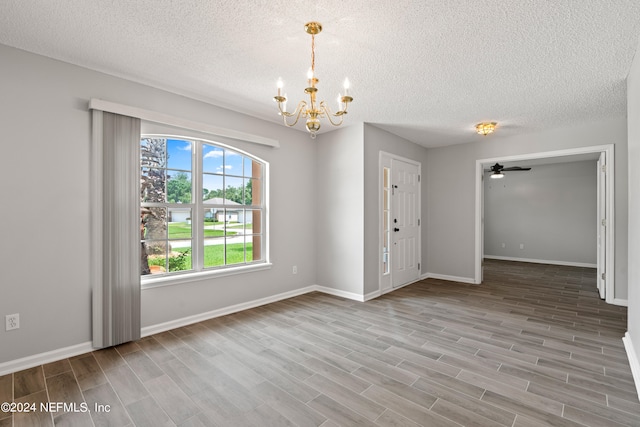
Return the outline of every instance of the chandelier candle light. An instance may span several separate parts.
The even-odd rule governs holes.
[[[301,100],[293,112],[286,112],[287,95],[282,95],[283,83],[279,78],[277,85],[277,94],[274,98],[278,106],[279,114],[283,117],[283,121],[286,126],[291,127],[295,126],[301,117],[306,118],[306,128],[310,132],[311,138],[315,139],[317,133],[321,127],[320,118],[326,117],[332,125],[337,126],[341,125],[343,121],[343,117],[347,112],[348,104],[354,100],[349,94],[349,81],[345,78],[344,87],[344,95],[338,94],[338,112],[332,113],[326,102],[322,101],[318,104],[316,100],[316,96],[318,90],[316,86],[319,81],[315,75],[315,35],[320,33],[323,30],[321,24],[317,22],[309,22],[305,24],[305,31],[311,35],[311,66],[307,74],[308,87],[305,88],[305,93],[309,95],[309,105],[305,100]],[[290,125],[287,121],[287,117],[295,117],[295,120]],[[332,118],[338,118],[335,122]]]

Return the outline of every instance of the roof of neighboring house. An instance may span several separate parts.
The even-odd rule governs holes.
[[[230,205],[234,205],[238,206],[241,205],[240,203],[227,199],[216,197],[214,198],[208,199],[203,201],[204,204]]]

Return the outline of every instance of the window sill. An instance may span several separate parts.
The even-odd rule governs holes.
[[[272,263],[265,263],[253,264],[245,266],[225,268],[223,269],[197,272],[193,273],[188,273],[172,276],[167,276],[148,279],[142,279],[141,284],[141,289],[144,290],[167,286],[177,285],[185,283],[189,283],[222,277],[247,273],[271,269]]]

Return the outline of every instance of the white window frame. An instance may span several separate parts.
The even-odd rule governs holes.
[[[171,272],[160,275],[141,275],[141,289],[172,285],[263,270],[270,269],[272,265],[269,256],[269,217],[268,213],[269,173],[269,163],[254,155],[236,147],[212,139],[163,133],[142,133],[141,138],[175,139],[195,142],[192,152],[192,168],[191,172],[192,186],[192,203],[182,205],[191,209],[192,237],[192,270]],[[263,172],[262,181],[262,197],[263,201],[260,208],[262,212],[261,219],[262,260],[249,263],[226,265],[215,267],[204,267],[204,229],[198,225],[203,223],[203,211],[206,206],[197,196],[202,194],[203,185],[202,180],[202,148],[203,144],[214,146],[225,150],[229,150],[256,161],[262,165]],[[246,205],[244,209],[258,209],[254,205]]]

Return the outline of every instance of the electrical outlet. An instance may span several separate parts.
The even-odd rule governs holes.
[[[292,269],[292,274],[297,274],[297,266],[294,265]]]
[[[501,245],[502,248],[505,248],[506,246],[505,242],[504,244],[503,242]]]
[[[520,249],[524,249],[524,244],[521,243],[520,245]]]
[[[6,315],[6,331],[7,331],[20,328],[19,316],[18,312],[17,314]]]

